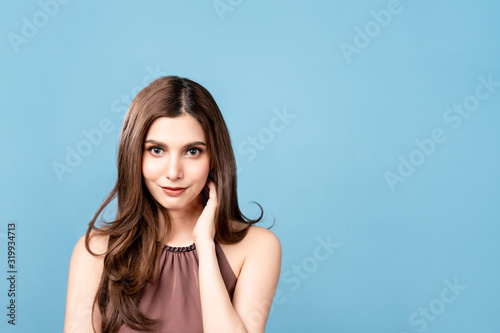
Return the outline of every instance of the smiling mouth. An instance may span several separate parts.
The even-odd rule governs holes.
[[[185,190],[186,188],[177,187],[171,188],[173,187],[161,187],[164,192],[165,193],[170,196],[176,196],[182,194]]]

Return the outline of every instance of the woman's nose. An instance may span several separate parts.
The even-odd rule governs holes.
[[[168,160],[165,172],[165,176],[169,179],[174,180],[180,178],[182,178],[182,162],[180,157],[179,157],[175,154],[170,154],[168,158]]]

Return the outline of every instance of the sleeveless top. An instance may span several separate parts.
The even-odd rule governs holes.
[[[200,292],[199,287],[199,263],[195,243],[189,246],[179,247],[172,247],[168,245],[163,245],[163,250],[161,254],[159,264],[155,269],[156,273],[160,270],[160,276],[158,282],[154,284],[148,283],[143,291],[138,307],[143,314],[152,319],[161,319],[153,332],[198,333],[203,333]],[[219,244],[214,240],[217,259],[220,271],[230,298],[232,300],[237,279],[228,262]],[[122,324],[118,332],[123,333],[141,332]]]

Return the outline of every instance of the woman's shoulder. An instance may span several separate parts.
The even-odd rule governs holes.
[[[279,239],[274,232],[266,228],[259,226],[255,225],[251,225],[248,230],[246,235],[238,244],[243,250],[247,254],[251,251],[255,251],[262,248],[273,251],[277,251],[281,252],[281,244]],[[237,221],[233,221],[233,225],[236,230],[240,230],[244,228],[245,224]]]
[[[239,242],[231,244],[220,244],[221,247],[227,259],[237,278],[239,279],[241,271],[245,262],[256,261],[260,261],[269,259],[274,260],[275,263],[281,261],[281,245],[277,236],[271,231],[263,227],[251,225],[248,230],[244,238]],[[247,225],[241,222],[236,221],[232,221],[234,230],[243,230]]]
[[[88,247],[92,253],[90,253],[85,244],[85,234],[79,238],[74,247],[70,262],[70,273],[73,271],[80,272],[89,270],[100,276],[104,259],[104,255],[108,248],[108,242],[109,236],[100,235],[91,230],[89,236]],[[90,272],[86,273],[90,275]]]
[[[100,276],[102,269],[104,259],[104,255],[108,248],[108,242],[109,236],[100,235],[92,231],[89,235],[88,247],[92,253],[90,253],[85,244],[85,234],[79,238],[74,247],[70,262],[70,273],[75,271],[78,272],[90,270]]]
[[[96,231],[91,231],[89,235],[89,239],[88,243],[90,250],[95,254],[102,254],[106,252],[108,248],[109,235],[101,235],[95,232]],[[89,253],[86,247],[85,240],[86,234],[83,234],[78,240],[74,248],[73,253],[77,255],[82,256],[93,255]]]

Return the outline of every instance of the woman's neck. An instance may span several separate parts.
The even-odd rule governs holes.
[[[168,216],[170,221],[171,229],[169,234],[166,233],[162,243],[172,246],[184,246],[192,244],[194,242],[193,231],[196,225],[197,221],[203,210],[204,209],[191,209],[187,210],[168,210]],[[166,225],[165,220],[161,213],[159,214],[160,236],[166,232]]]

